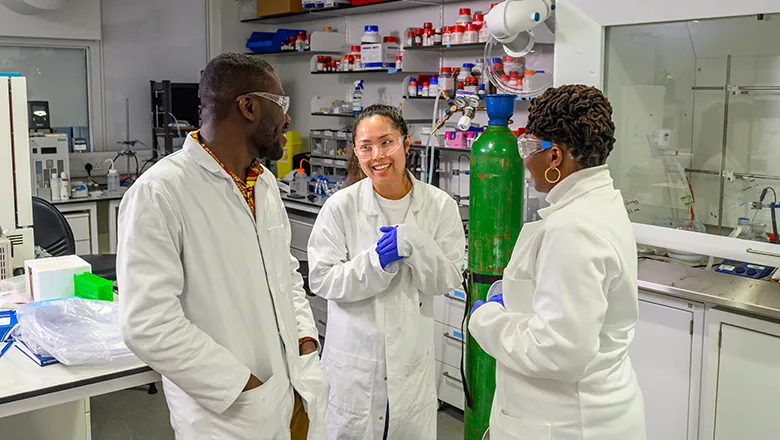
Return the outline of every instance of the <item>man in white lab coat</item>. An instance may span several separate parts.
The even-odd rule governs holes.
[[[162,160],[141,177],[126,194],[120,208],[117,266],[123,334],[127,346],[142,360],[162,374],[164,389],[177,439],[283,440],[324,439],[323,416],[327,401],[328,386],[317,354],[317,333],[296,261],[290,254],[290,226],[272,173],[258,162],[258,158],[282,158],[289,100],[271,66],[260,58],[237,54],[223,54],[209,62],[200,82],[203,128],[188,135],[182,150]]]

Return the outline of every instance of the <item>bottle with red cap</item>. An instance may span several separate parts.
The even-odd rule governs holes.
[[[434,30],[432,29],[425,29],[424,32],[423,41],[423,45],[426,46],[434,46]]]
[[[423,29],[419,28],[415,29],[415,36],[414,47],[422,47],[422,45]]]
[[[406,41],[405,42],[404,46],[405,48],[414,47],[415,36],[415,32],[414,29],[410,29],[407,33]]]
[[[295,50],[300,52],[305,50],[306,31],[299,31],[295,43]]]
[[[473,23],[466,24],[466,26],[462,41],[463,44],[477,43],[479,38],[477,29]]]
[[[452,69],[449,67],[441,67],[438,79],[438,84],[440,91],[445,91],[450,84],[450,80],[452,77]]]
[[[464,91],[474,94],[478,94],[479,88],[479,81],[477,77],[473,76],[470,76],[466,78]]]
[[[520,77],[520,73],[517,71],[512,71],[509,76],[509,80],[506,84],[511,88],[519,89],[522,85],[522,78]]]
[[[434,30],[433,39],[433,44],[434,46],[438,46],[442,45],[442,32],[441,28],[437,28]]]
[[[447,46],[451,45],[452,43],[451,36],[452,38],[452,27],[450,26],[446,26],[443,28],[442,35],[442,45]]]
[[[470,8],[460,8],[459,11],[459,16],[456,21],[456,25],[460,25],[465,27],[466,24],[472,23],[472,19],[471,10]]]
[[[499,4],[500,3],[491,3],[490,6],[490,10],[494,9],[493,8]]]
[[[455,25],[451,37],[451,44],[454,45],[462,44],[463,42],[463,38],[465,31],[465,26],[461,25]]]

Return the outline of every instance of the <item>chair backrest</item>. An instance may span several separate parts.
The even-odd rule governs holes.
[[[35,245],[41,247],[53,256],[58,256],[71,255],[75,254],[75,240],[71,228],[63,214],[51,203],[39,197],[32,197],[34,239]]]

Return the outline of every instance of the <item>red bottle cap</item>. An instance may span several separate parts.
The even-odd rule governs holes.
[[[466,30],[469,31],[477,31],[478,29],[477,25],[475,25],[470,23],[466,25]]]
[[[512,71],[510,75],[510,79],[519,79],[520,77],[520,76],[519,72],[515,71]]]
[[[427,82],[423,82],[423,87],[429,87],[429,83]]]
[[[415,35],[417,35],[422,36],[423,32],[423,29],[420,28],[416,28],[415,31]]]
[[[399,55],[397,57],[396,55],[396,60],[398,61],[402,61],[402,57],[403,56]]]
[[[351,46],[351,52],[358,53],[361,51],[361,46]]]
[[[425,22],[424,24],[424,28],[432,28],[432,23],[430,22]]]
[[[452,73],[452,68],[448,67],[442,67],[440,71],[442,73]]]
[[[457,89],[463,89],[464,87],[464,83],[460,81],[458,82],[457,83]]]
[[[516,58],[508,55],[505,55],[503,58],[504,64],[512,63],[519,59]]]
[[[478,14],[474,14],[473,19],[473,21],[478,22],[483,22],[484,20],[484,14],[476,13]]]
[[[398,43],[398,39],[396,36],[392,36],[392,35],[390,36],[386,36],[383,38],[383,42],[386,43]]]
[[[461,33],[465,32],[465,27],[461,25],[457,25],[456,27],[455,25],[455,32],[457,33]]]
[[[478,78],[474,76],[471,76],[466,78],[466,84],[469,85],[477,85],[478,83]]]
[[[507,82],[511,79],[510,78],[508,75],[504,74],[501,75],[500,76],[500,80],[503,82]]]
[[[415,33],[415,31],[413,30],[409,30],[407,35],[410,37],[414,37]]]
[[[500,3],[491,3],[490,8],[491,10]]]
[[[432,36],[434,33],[433,29],[425,29],[425,35],[430,36]]]
[[[459,15],[466,15],[471,16],[471,9],[469,8],[460,8],[459,11]]]

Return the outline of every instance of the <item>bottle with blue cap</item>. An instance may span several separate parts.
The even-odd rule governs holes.
[[[379,25],[366,25],[364,28],[364,33],[361,39],[361,44],[377,44],[382,43],[382,38],[379,33]]]
[[[362,91],[364,87],[363,84],[363,80],[359,80],[354,82],[354,91],[352,95],[352,111],[353,115],[357,115],[361,113],[363,109],[362,103],[362,99],[363,95]]]

